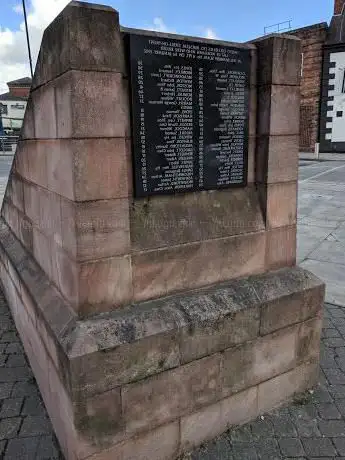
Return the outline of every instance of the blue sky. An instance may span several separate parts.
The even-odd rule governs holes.
[[[289,0],[284,2],[275,0],[214,0],[210,1],[202,0],[103,0],[104,4],[110,5],[119,10],[121,24],[125,26],[159,30],[232,41],[245,41],[263,35],[264,27],[280,22],[291,19],[292,23],[292,29],[323,21],[329,21],[333,13],[333,0]],[[0,0],[0,93],[7,90],[6,82],[28,74],[27,56],[25,36],[23,25],[23,16],[20,6],[22,0]],[[26,0],[29,17],[30,33],[34,57],[37,55],[43,30],[69,1],[67,0]]]
[[[194,35],[208,27],[212,28],[219,38],[234,41],[244,41],[258,36],[263,33],[264,26],[291,19],[293,28],[299,27],[310,24],[329,20],[333,11],[333,0],[322,1],[304,0],[289,0],[284,2],[275,0],[263,0],[259,2],[254,0],[214,0],[210,2],[205,0],[105,0],[101,2],[96,2],[110,5],[119,10],[122,25],[133,27],[149,27],[153,22],[154,18],[161,18],[167,27],[179,33],[184,33]],[[2,0],[0,19],[0,27],[17,28],[22,18],[12,10],[19,0]],[[30,0],[25,0],[29,6]]]

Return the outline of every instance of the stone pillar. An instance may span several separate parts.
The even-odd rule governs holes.
[[[257,133],[256,162],[256,178],[267,231],[266,260],[266,269],[270,270],[286,266],[293,266],[296,261],[296,225],[299,136],[300,78],[300,61],[301,57],[300,40],[291,36],[273,35],[255,41],[258,52],[258,110]]]
[[[123,50],[118,13],[111,8],[71,2],[45,32],[35,74],[22,137],[17,150],[12,187],[15,191],[6,195],[6,202],[19,220],[20,234],[17,222],[12,227],[16,234],[32,253],[49,278],[79,315],[86,315],[113,305],[123,305],[130,302],[132,288],[129,252],[129,198],[131,191],[129,104]],[[16,205],[10,198],[20,196],[22,201]]]

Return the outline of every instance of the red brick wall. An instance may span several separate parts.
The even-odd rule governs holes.
[[[340,14],[342,13],[343,5],[344,7],[345,0],[335,0],[334,5],[334,13],[335,15]]]
[[[29,96],[30,91],[30,87],[18,87],[10,86],[9,88],[10,92],[13,96],[24,97],[28,98]]]
[[[321,89],[322,63],[323,45],[326,39],[328,25],[323,23],[293,31],[292,34],[300,38],[302,42],[303,63],[301,83],[301,99],[300,122],[300,151],[314,151],[316,142],[318,141],[319,121]]]

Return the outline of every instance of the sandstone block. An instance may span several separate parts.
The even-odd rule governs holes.
[[[264,231],[250,234],[195,243],[161,250],[144,252],[132,255],[134,297],[137,301],[165,295],[172,292],[184,289],[192,289],[225,280],[250,274],[262,272],[266,238]],[[230,264],[229,260],[236,260],[237,264]]]
[[[255,338],[258,336],[259,326],[259,319],[260,317],[258,308],[254,308],[235,312],[219,320],[208,320],[198,323],[192,327],[185,327],[181,334],[181,358],[183,363],[190,362],[197,359],[231,347]],[[186,306],[186,311],[188,314],[188,306]]]
[[[25,112],[25,115],[20,138],[21,140],[30,139],[34,139],[35,137],[35,129],[34,114],[32,97],[30,94],[27,104]]]
[[[19,211],[23,211],[24,209],[24,202],[23,183],[20,177],[21,176],[14,175],[14,173],[10,179],[9,178],[8,188],[6,192],[6,196],[7,195],[7,191],[9,192],[10,196],[9,195],[10,200],[13,204]]]
[[[82,6],[78,1],[67,5],[63,11],[45,31],[33,83],[33,87],[42,85],[71,69],[123,72],[124,68],[124,60],[118,15],[117,11],[109,7],[89,4]]]
[[[74,307],[78,306],[79,292],[79,271],[76,262],[70,258],[66,252],[59,245],[54,242],[51,242],[52,271],[52,280],[66,300]]]
[[[306,390],[312,387],[317,382],[318,368],[318,364],[313,363],[309,364],[303,364],[288,372],[262,383],[258,387],[258,409],[259,413],[268,412],[287,401],[295,394]]]
[[[284,329],[274,334],[263,337],[248,343],[229,350],[225,351],[222,369],[222,387],[223,395],[226,396],[257,384],[289,370],[294,367],[296,360],[296,341],[299,330],[299,326],[297,325],[290,328]]]
[[[17,209],[9,200],[5,199],[3,202],[2,209],[2,215],[4,219],[15,235],[19,235],[19,214]]]
[[[258,94],[258,135],[299,135],[299,120],[300,98],[300,90],[298,86],[285,86],[275,85],[273,86],[267,86],[259,87]]]
[[[49,236],[61,245],[62,241],[61,214],[61,201],[60,196],[47,190],[40,187],[34,187],[34,197],[36,194],[36,200],[38,197],[39,203],[39,221],[38,226],[41,232]]]
[[[179,422],[174,422],[167,425],[165,425],[140,436],[129,439],[107,450],[90,457],[90,460],[112,460],[115,458],[119,460],[164,460],[172,458],[176,458],[179,452],[179,442],[180,438],[179,433]]]
[[[123,411],[127,432],[131,433],[157,426],[196,410],[219,399],[219,377],[220,355],[214,355],[149,378],[137,383],[127,385],[123,388],[122,395]]]
[[[257,141],[256,174],[257,181],[261,183],[273,183],[295,181],[297,180],[298,170],[299,136],[260,136]]]
[[[30,180],[45,186],[50,190],[73,201],[88,201],[128,197],[131,193],[132,188],[131,149],[130,141],[123,138],[111,138],[107,139],[87,139],[83,140],[61,139],[44,141],[44,148],[39,150],[43,153],[43,157],[38,158],[34,165],[32,157],[37,158],[37,151],[25,156],[30,157],[31,165],[29,169],[35,171],[40,170],[43,178],[36,178],[24,170],[19,160],[19,168],[22,175]],[[46,170],[43,166],[46,161]]]
[[[110,139],[94,139],[76,140],[72,141],[72,146],[74,158],[74,177],[75,197],[76,201],[81,201],[98,200],[116,198],[124,198],[132,195],[132,173],[131,144],[130,140],[119,138],[114,138]]]
[[[324,298],[324,289],[321,283],[313,288],[307,287],[299,292],[295,292],[290,295],[279,298],[263,305],[261,311],[260,334],[264,335],[274,331],[303,321],[317,315],[321,312]]]
[[[258,85],[294,85],[298,86],[300,82],[301,50],[301,41],[293,36],[289,37],[285,36],[284,37],[275,35],[267,38],[261,39],[255,41],[258,51],[258,60],[259,64],[258,79]]]
[[[57,195],[47,190],[33,184],[25,182],[24,185],[24,198],[25,214],[31,221],[42,233],[55,239],[56,241],[61,242],[61,214],[60,197]]]
[[[250,420],[254,419],[257,415],[257,388],[255,387],[249,389],[218,402],[190,415],[185,416],[181,418],[181,449],[185,451],[191,450],[206,441],[214,438],[233,426],[240,425]]]
[[[124,327],[124,320],[117,323],[111,323],[111,334],[116,336],[119,340],[109,343],[98,343],[99,349],[107,349],[107,352],[93,353],[87,353],[74,347],[69,353],[71,361],[71,368],[73,379],[73,392],[82,397],[104,392],[114,387],[141,380],[158,373],[162,372],[180,365],[180,361],[177,332],[173,331],[133,341],[132,336],[135,326],[129,327],[127,332]],[[106,324],[102,330],[104,336],[106,331]]]
[[[272,270],[288,266],[293,266],[296,262],[296,225],[293,226],[285,227],[269,230],[267,233],[266,266],[267,270]]]
[[[297,182],[287,182],[289,183],[273,184],[267,185],[267,200],[266,217],[268,228],[272,228],[288,226],[296,224],[297,216]]]
[[[18,151],[18,155],[16,155],[16,171],[25,179],[37,185],[47,188],[47,157],[50,146],[50,141],[44,140],[37,141],[35,140],[28,140],[19,142]]]
[[[61,198],[62,230],[62,244],[69,253],[79,261],[85,261],[125,254],[129,252],[129,204],[127,199],[97,201],[93,202],[85,202],[75,203]]]
[[[105,259],[97,260],[93,262],[85,262],[80,265],[79,272],[79,298],[80,314],[87,315],[109,310],[109,308],[113,309],[130,303],[132,298],[132,277],[130,256],[120,256]]]
[[[85,439],[89,439],[90,443],[95,442],[99,449],[108,447],[116,442],[122,441],[124,429],[122,418],[121,403],[121,394],[119,388],[115,388],[104,393],[100,394],[84,399],[80,402],[74,403],[75,419],[76,428],[80,434]]]
[[[253,186],[243,189],[208,191],[186,194],[178,194],[174,196],[154,196],[147,200],[136,200],[130,210],[131,230],[131,241],[135,251],[171,246],[198,241],[224,237],[258,231],[265,229],[256,190]]]
[[[46,185],[49,190],[69,199],[73,201],[75,196],[74,191],[74,161],[73,152],[70,148],[70,141],[56,139],[56,140],[45,141],[45,152],[44,150],[46,165]]]
[[[116,200],[108,200],[92,202],[78,203],[76,207],[77,245],[77,258],[82,261],[114,256],[128,253],[130,244],[129,223],[129,203],[127,199],[120,199]]]
[[[322,326],[322,317],[318,317],[302,323],[301,322],[299,333],[297,347],[297,357],[298,363],[307,362],[318,362],[320,353],[320,345]]]
[[[33,104],[35,128],[35,135],[36,139],[57,138],[57,133],[55,95],[55,90],[53,84],[48,84],[37,89],[31,93]]]
[[[106,72],[90,72],[70,71],[54,81],[56,88],[57,122],[57,134],[59,138],[94,138],[123,137],[130,136],[129,107],[127,100],[127,88],[121,74]]]
[[[33,254],[36,260],[48,277],[50,279],[52,279],[52,268],[51,247],[51,243],[49,238],[42,233],[36,228],[34,226],[33,231]]]

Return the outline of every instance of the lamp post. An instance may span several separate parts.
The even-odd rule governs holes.
[[[28,50],[30,66],[31,76],[32,80],[33,78],[33,71],[32,60],[31,51],[29,34],[28,27],[26,9],[25,0],[22,0],[24,16],[25,22],[26,34]]]

